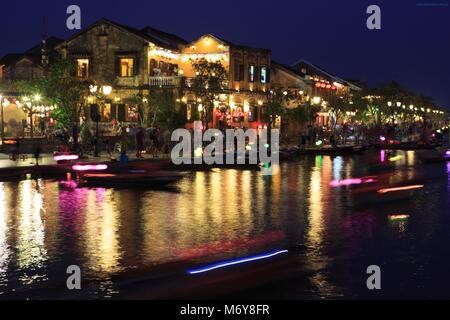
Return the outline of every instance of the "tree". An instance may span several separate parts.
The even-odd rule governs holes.
[[[289,119],[294,121],[300,124],[308,124],[315,121],[317,114],[321,109],[321,106],[315,105],[308,102],[304,104],[303,104],[291,109],[287,109],[286,111],[286,115]]]
[[[214,62],[207,61],[206,59],[202,58],[191,62],[196,74],[193,80],[193,84],[192,88],[200,100],[204,110],[202,119],[205,123],[207,129],[210,121],[211,121],[214,108],[214,102],[220,93],[224,92],[226,86],[226,82],[228,78],[227,73],[220,61]]]
[[[89,87],[92,83],[87,80],[81,79],[75,76],[76,66],[72,60],[66,59],[61,59],[51,65],[48,75],[40,80],[36,83],[36,89],[43,97],[47,102],[58,107],[54,113],[55,118],[60,126],[67,128],[73,128],[74,147],[77,148],[78,135],[79,125],[85,99],[89,94]]]
[[[262,115],[262,120],[268,124],[269,130],[274,127],[276,122],[277,118],[281,117],[287,114],[286,104],[294,97],[290,95],[288,91],[282,88],[278,88],[271,90],[267,94],[266,99],[267,97],[267,102],[266,106],[265,111]]]
[[[142,103],[143,108],[142,111],[141,125],[144,127],[153,126],[157,123],[164,128],[173,129],[178,128],[184,124],[184,116],[179,111],[178,113],[175,106],[176,102],[175,95],[173,89],[157,88],[151,90],[149,94],[141,94],[137,95],[136,100]]]

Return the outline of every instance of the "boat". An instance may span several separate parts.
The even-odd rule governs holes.
[[[92,173],[82,174],[79,180],[79,186],[100,187],[115,187],[119,188],[124,187],[129,188],[135,187],[154,188],[163,187],[181,180],[182,176],[176,173],[167,171],[160,171],[149,173],[144,170],[130,170],[127,172],[105,173]]]
[[[292,147],[290,148],[284,148],[280,149],[279,154],[279,159],[282,160],[289,160],[294,159],[301,154],[303,150],[297,147]]]
[[[366,150],[365,147],[357,145],[339,145],[335,146],[328,145],[324,146],[312,147],[307,147],[300,150],[308,154],[325,155],[339,155],[352,154],[361,153]]]
[[[439,149],[422,152],[418,152],[417,155],[421,162],[424,163],[438,163],[450,161],[450,150],[444,150],[437,148]]]
[[[443,144],[437,143],[432,143],[428,144],[415,142],[404,142],[394,141],[390,141],[387,143],[379,143],[374,146],[378,149],[387,150],[403,150],[407,151],[412,150],[431,150],[436,148],[442,145]]]

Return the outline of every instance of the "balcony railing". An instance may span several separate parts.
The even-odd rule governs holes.
[[[175,87],[179,86],[181,81],[181,77],[175,76],[150,76],[149,79],[149,86],[154,87]]]

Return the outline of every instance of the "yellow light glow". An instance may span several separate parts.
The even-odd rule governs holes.
[[[244,101],[244,112],[248,113],[250,109],[250,106],[248,101]]]
[[[179,54],[174,53],[168,50],[162,49],[151,49],[148,53],[152,56],[157,56],[163,58],[171,59],[173,60],[177,60],[180,58]]]
[[[107,85],[106,85],[102,87],[102,91],[104,95],[108,95],[111,94],[112,90],[112,87]]]
[[[313,100],[314,105],[315,104],[319,104],[321,100],[321,98],[319,97],[314,97]]]

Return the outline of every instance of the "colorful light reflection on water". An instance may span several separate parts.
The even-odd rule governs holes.
[[[205,265],[253,256],[259,253],[303,245],[305,250],[288,255],[295,260],[296,277],[266,292],[267,298],[282,295],[294,298],[314,298],[365,297],[366,291],[361,289],[357,275],[369,265],[388,261],[389,273],[384,291],[388,295],[449,297],[446,284],[434,276],[444,276],[450,267],[450,248],[438,244],[449,243],[448,207],[450,184],[450,164],[433,164],[426,167],[413,166],[415,161],[414,154],[404,153],[405,165],[397,163],[390,179],[392,183],[433,174],[432,178],[409,201],[357,206],[358,195],[350,188],[329,188],[332,181],[372,176],[371,164],[379,160],[379,152],[360,157],[302,157],[299,161],[281,164],[278,176],[262,177],[258,171],[221,170],[191,173],[177,185],[178,191],[94,189],[78,188],[71,182],[61,184],[53,181],[29,180],[18,183],[0,183],[0,294],[4,297],[14,297],[25,288],[52,287],[59,283],[65,283],[65,268],[73,263],[82,266],[87,297],[120,297],[121,291],[116,284],[115,276],[170,263]],[[407,221],[388,222],[392,213],[409,214]],[[58,297],[69,293],[63,290],[54,294]]]

